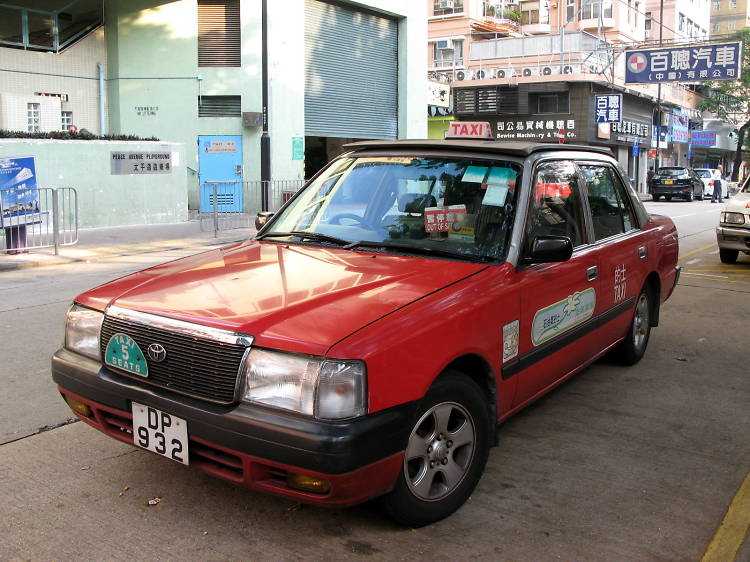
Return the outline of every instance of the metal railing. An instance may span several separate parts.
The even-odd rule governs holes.
[[[294,195],[304,184],[304,180],[274,180],[270,181],[208,181],[203,183],[208,191],[207,212],[200,212],[201,231],[213,231],[216,237],[219,231],[240,228],[248,228],[253,225],[257,213],[263,210],[264,191],[268,199],[267,211],[276,211]]]
[[[37,188],[38,200],[23,204],[8,205],[8,202],[13,200],[13,190],[0,190],[0,228],[2,232],[0,239],[0,253],[13,254],[35,249],[52,247],[57,255],[60,246],[71,245],[78,243],[78,204],[77,193],[74,188]]]

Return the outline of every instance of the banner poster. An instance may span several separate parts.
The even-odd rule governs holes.
[[[33,156],[25,157],[0,157],[0,226],[6,228],[22,223],[27,224],[39,220],[39,194],[35,166],[35,161]]]

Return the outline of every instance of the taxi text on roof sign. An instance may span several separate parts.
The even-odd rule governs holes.
[[[718,44],[702,44],[677,47],[634,50],[625,52],[626,83],[647,83],[704,80],[729,80],[738,79],[740,75],[739,68],[742,50],[742,43],[738,41]]]
[[[465,122],[454,122],[450,123],[448,131],[446,131],[445,138],[492,138],[492,128],[489,122]]]

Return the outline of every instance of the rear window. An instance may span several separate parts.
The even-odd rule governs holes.
[[[711,172],[710,170],[706,169],[697,169],[695,171],[698,176],[702,178],[708,178],[712,177]]]
[[[687,168],[675,167],[673,168],[659,168],[658,174],[662,176],[676,176],[687,175],[688,173]]]

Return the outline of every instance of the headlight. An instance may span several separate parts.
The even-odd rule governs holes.
[[[721,215],[721,222],[731,224],[740,224],[738,225],[744,224],[745,220],[745,216],[741,213],[731,212],[723,212]]]
[[[104,315],[98,311],[73,304],[68,311],[66,319],[65,336],[65,347],[71,350],[96,360],[100,360],[100,330]]]
[[[335,360],[277,352],[254,348],[248,355],[245,365],[245,384],[243,400],[290,410],[322,419],[341,419],[359,416],[366,413],[366,378],[364,362],[352,360]]]

